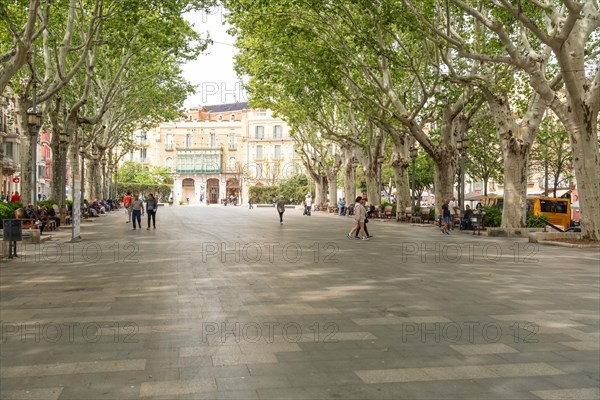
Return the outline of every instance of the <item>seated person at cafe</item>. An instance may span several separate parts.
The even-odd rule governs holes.
[[[60,227],[60,217],[56,215],[56,213],[53,207],[47,208],[44,206],[43,206],[46,210],[48,215],[48,219],[53,220],[55,221],[56,225],[56,227]]]
[[[474,228],[473,227],[471,219],[474,215],[472,210],[469,205],[466,205],[465,211],[462,219],[461,220],[461,224],[460,229],[463,230],[471,230]]]
[[[89,203],[87,199],[84,199],[84,208],[88,210],[89,214],[93,217],[97,217],[98,215],[98,213],[96,209],[93,205]]]
[[[48,223],[49,218],[48,213],[44,205],[42,205],[38,208],[37,213],[39,217],[39,225],[40,233],[42,233],[44,229],[44,228]]]

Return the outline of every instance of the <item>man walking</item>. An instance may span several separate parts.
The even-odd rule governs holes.
[[[277,211],[279,215],[280,220],[280,224],[284,223],[283,222],[283,215],[285,211],[285,202],[283,197],[282,195],[278,201],[277,201],[276,205]]]
[[[126,223],[132,222],[131,221],[131,206],[132,200],[131,193],[132,192],[128,191],[127,192],[123,199],[123,204],[125,208],[127,215],[127,219]]]
[[[139,197],[140,196],[136,193],[132,202],[131,205],[133,224],[133,230],[137,229],[136,228],[136,220],[140,230],[141,228],[141,217],[144,213],[144,209],[143,202]]]
[[[308,193],[305,198],[306,210],[306,214],[307,216],[311,216],[311,212],[312,198],[310,193]]]
[[[454,226],[455,216],[457,214],[458,208],[455,197],[452,197],[452,198],[448,205],[449,206],[450,216],[450,225],[449,229],[453,231],[454,230]]]

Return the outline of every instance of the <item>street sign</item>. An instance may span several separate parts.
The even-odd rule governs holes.
[[[14,177],[12,181],[15,183],[19,183],[20,182],[20,178],[18,177]]]

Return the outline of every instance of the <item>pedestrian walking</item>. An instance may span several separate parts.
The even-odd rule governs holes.
[[[448,199],[443,202],[442,209],[442,218],[443,220],[441,229],[442,233],[449,234],[449,225],[451,221],[451,217],[449,205],[450,200]]]
[[[152,225],[155,230],[156,228],[156,214],[158,206],[158,202],[157,201],[152,193],[150,193],[147,197],[146,202],[147,224],[147,230],[149,230],[151,221],[152,219]]]
[[[353,227],[346,237],[349,239],[353,239],[353,236],[357,230],[360,230],[362,234],[362,240],[369,240],[364,230],[364,221],[366,217],[366,211],[363,204],[362,205],[363,200],[361,196],[358,196],[355,201],[354,211],[354,215],[355,223]]]
[[[127,217],[127,219],[126,223],[132,222],[131,221],[131,208],[132,198],[131,193],[132,192],[128,191],[127,192],[123,199],[123,203]]]
[[[312,197],[310,193],[308,193],[305,198],[306,210],[306,214],[307,216],[311,216]]]
[[[283,215],[285,211],[285,201],[282,195],[278,201],[277,201],[276,205],[277,211],[279,215],[280,220],[280,224],[284,223],[283,222]]]
[[[366,211],[368,202],[368,198],[362,198],[361,203],[365,209],[366,215],[364,219],[364,223],[363,228],[364,226],[364,232],[367,238],[372,238],[373,236],[369,234],[368,228],[367,225],[369,221],[370,212]],[[359,229],[357,229],[355,235],[355,239],[359,239]]]
[[[141,217],[144,213],[144,208],[143,201],[138,197],[140,196],[136,193],[135,192],[133,201],[131,203],[132,216],[133,224],[133,230],[137,229],[136,228],[136,220],[140,230],[141,228]]]
[[[459,214],[459,208],[455,198],[453,196],[448,205],[449,206],[450,214],[450,225],[449,229],[453,231],[455,223],[454,224],[455,219],[455,215]]]

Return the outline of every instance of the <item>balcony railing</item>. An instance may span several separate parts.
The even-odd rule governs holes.
[[[169,143],[165,144],[165,150],[168,151],[173,151],[174,149],[174,145],[172,143]]]

